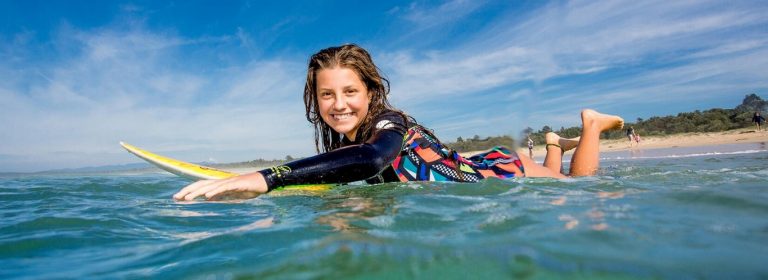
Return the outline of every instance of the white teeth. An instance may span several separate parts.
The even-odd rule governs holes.
[[[348,113],[344,114],[336,114],[332,115],[334,119],[339,120],[343,120],[353,116],[353,113]]]

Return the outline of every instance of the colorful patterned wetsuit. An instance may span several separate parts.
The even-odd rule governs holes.
[[[411,124],[396,112],[386,111],[372,121],[377,124],[368,139],[361,139],[362,132],[358,131],[357,141],[342,140],[343,146],[335,150],[268,169],[258,171],[263,174],[270,190],[287,185],[336,183],[344,183],[363,180],[372,183],[399,181],[445,181],[474,182],[483,178],[492,177],[506,178],[524,175],[524,169],[516,154],[503,147],[497,147],[487,152],[467,158],[462,157],[445,147],[433,136],[422,127]]]
[[[441,181],[474,182],[487,177],[509,178],[517,176],[524,176],[524,168],[516,153],[502,146],[497,146],[486,152],[466,158],[460,156],[454,151],[448,149],[444,146],[427,130],[419,126],[415,126],[408,130],[402,151],[392,164],[398,175],[400,181]]]

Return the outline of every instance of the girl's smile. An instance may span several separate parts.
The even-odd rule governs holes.
[[[350,69],[341,67],[327,69],[323,69],[317,72],[317,96],[319,111],[322,119],[327,124],[335,131],[343,134],[350,140],[354,141],[358,130],[361,124],[367,115],[370,103],[370,94],[357,73]]]
[[[344,114],[330,114],[337,120],[341,120],[349,118],[354,116],[354,113],[346,113]]]

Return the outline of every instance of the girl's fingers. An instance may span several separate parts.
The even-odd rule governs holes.
[[[174,199],[179,200],[184,200],[185,196],[198,189],[207,185],[211,184],[216,181],[214,180],[202,180],[191,184],[181,190],[175,194],[173,196]]]
[[[224,196],[235,196],[239,198],[253,198],[262,193],[266,193],[268,190],[266,183],[263,177],[259,172],[250,174],[242,175],[225,179],[213,180],[204,180],[193,183],[187,186],[174,195],[173,198],[177,200],[192,200],[204,195],[206,199],[211,200],[218,199]]]
[[[190,201],[204,194],[213,189],[219,188],[223,188],[221,182],[215,182],[217,183],[208,184],[200,187],[195,190],[184,196],[184,200],[186,200]]]
[[[234,178],[226,183],[228,184],[220,184],[217,188],[211,189],[204,193],[207,200],[211,200],[214,199],[220,195],[223,195],[229,192],[236,191],[245,191],[245,190],[237,187],[243,183],[241,178]]]
[[[260,195],[260,193],[251,191],[247,191],[237,190],[230,188],[219,188],[206,193],[206,200],[218,200],[223,197],[235,199],[248,199],[256,197]]]
[[[176,200],[182,200],[184,196],[190,192],[198,186],[204,182],[202,181],[198,181],[188,185],[173,195],[173,198]]]
[[[230,191],[230,188],[222,187],[221,188],[217,188],[205,193],[205,196],[207,200],[218,200],[218,199],[220,196],[225,194]]]

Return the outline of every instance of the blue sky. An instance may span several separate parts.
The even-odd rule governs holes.
[[[62,168],[139,162],[119,147],[119,140],[185,160],[226,162],[314,155],[312,129],[305,119],[301,98],[307,58],[321,48],[352,42],[367,48],[392,84],[391,101],[449,142],[460,136],[518,135],[523,128],[577,126],[579,109],[590,108],[623,116],[627,120],[716,107],[733,108],[750,92],[768,97],[768,1],[282,1],[0,1],[0,132],[0,171],[32,171]]]

